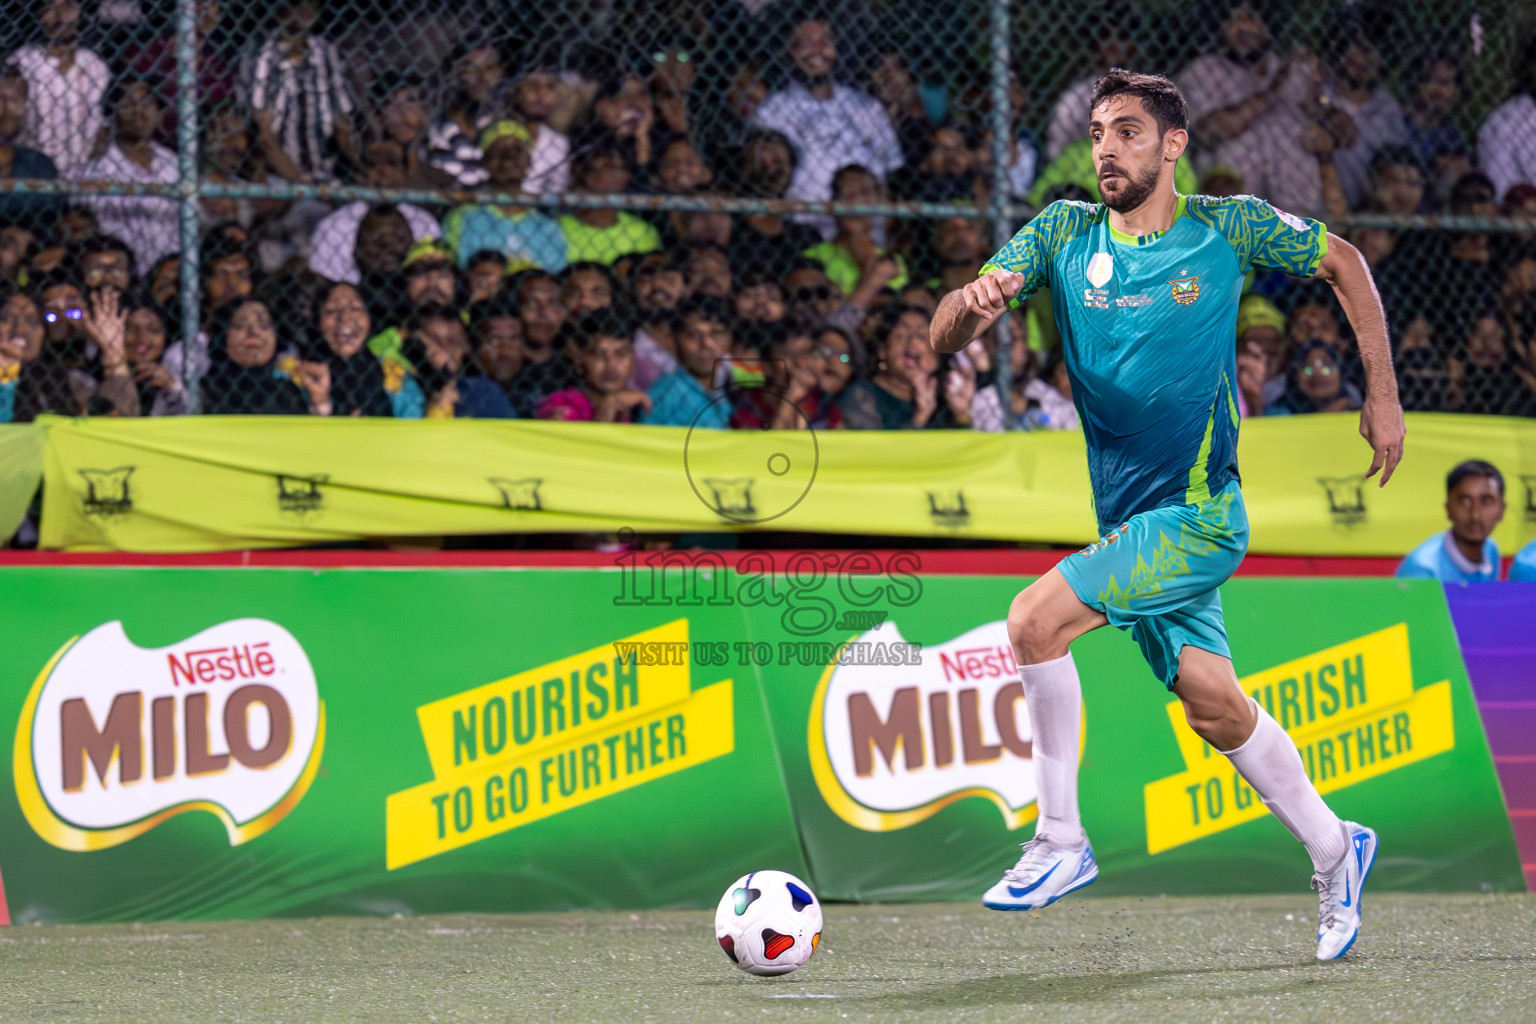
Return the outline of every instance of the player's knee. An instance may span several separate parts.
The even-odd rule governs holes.
[[[1007,626],[1015,657],[1019,664],[1036,664],[1063,656],[1068,648],[1060,624],[1052,620],[1026,590],[1015,598],[1009,610]]]

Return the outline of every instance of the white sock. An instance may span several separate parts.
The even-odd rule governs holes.
[[[1301,758],[1291,738],[1261,705],[1249,698],[1257,714],[1255,729],[1247,741],[1235,750],[1222,752],[1257,793],[1271,812],[1305,847],[1317,871],[1324,872],[1336,866],[1348,850],[1341,821],[1327,806],[1306,774]]]
[[[1038,664],[1019,666],[1032,733],[1032,761],[1037,787],[1037,804],[1040,814],[1035,834],[1048,836],[1053,844],[1075,848],[1086,841],[1079,814],[1077,778],[1081,731],[1081,696],[1078,673],[1069,652],[1060,658]]]

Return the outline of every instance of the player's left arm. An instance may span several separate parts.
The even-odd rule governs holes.
[[[1367,478],[1381,472],[1380,485],[1385,487],[1402,457],[1405,433],[1405,423],[1394,372],[1383,307],[1368,265],[1355,246],[1329,232],[1326,251],[1315,272],[1315,276],[1327,281],[1333,288],[1355,333],[1366,377],[1366,393],[1361,413],[1360,432],[1373,449],[1374,455]]]

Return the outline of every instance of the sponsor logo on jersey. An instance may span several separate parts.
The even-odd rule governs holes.
[[[1201,275],[1197,275],[1170,281],[1172,298],[1181,305],[1187,306],[1195,302],[1199,296],[1199,279]]]
[[[917,824],[957,801],[975,796],[995,804],[1009,830],[1021,827],[1036,817],[1034,776],[1030,762],[1032,733],[1005,620],[986,623],[935,647],[925,647],[918,663],[893,665],[828,664],[814,694],[808,721],[808,743],[814,780],[826,804],[846,823],[867,831],[893,831]],[[880,638],[902,640],[896,622],[881,627]]]
[[[1108,294],[1106,290],[1099,288],[1084,289],[1084,305],[1089,308],[1108,309],[1109,305]]]
[[[26,698],[18,723],[13,761],[18,799],[27,822],[47,843],[72,851],[99,851],[128,841],[182,812],[197,810],[215,815],[225,826],[231,845],[239,845],[271,829],[299,803],[317,772],[324,741],[324,708],[307,654],[285,628],[265,619],[245,618],[222,623],[165,647],[144,649],[128,638],[120,621],[108,622],[65,644],[41,671]]]
[[[1135,308],[1150,305],[1153,301],[1153,297],[1148,295],[1131,295],[1127,296],[1119,296],[1114,301],[1115,306],[1123,308]]]
[[[1099,252],[1092,257],[1087,273],[1087,278],[1094,288],[1102,288],[1109,281],[1113,274],[1113,259],[1111,254],[1107,252]]]

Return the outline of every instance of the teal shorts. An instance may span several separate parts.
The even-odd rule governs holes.
[[[1187,644],[1231,659],[1217,588],[1233,574],[1247,551],[1248,523],[1238,482],[1234,481],[1218,493],[1197,504],[1164,507],[1140,513],[1096,543],[1065,558],[1057,567],[1081,602],[1104,614],[1117,629],[1129,629],[1150,666],[1170,690],[1177,679],[1181,649]]]

